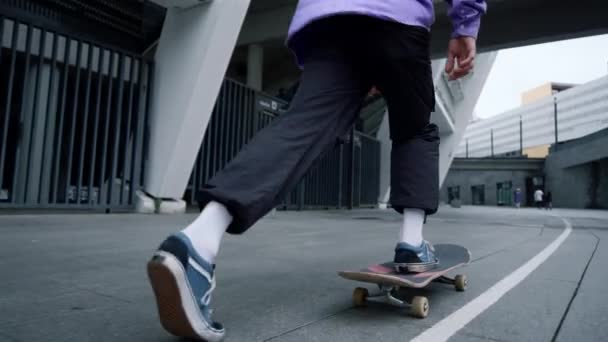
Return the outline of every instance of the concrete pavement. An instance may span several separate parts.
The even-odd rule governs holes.
[[[529,276],[455,334],[449,341],[602,341],[608,334],[608,295],[605,289],[608,278],[608,211],[555,210],[550,213],[538,210],[479,207],[443,208],[428,221],[424,237],[435,243],[459,243],[471,248],[474,261],[460,272],[468,275],[470,288],[462,294],[440,283],[415,292],[429,297],[432,310],[426,320],[410,318],[405,310],[372,303],[367,308],[352,308],[350,291],[359,284],[339,278],[335,272],[391,259],[401,217],[392,211],[367,210],[307,212],[280,212],[263,220],[244,237],[227,236],[218,257],[218,288],[214,294],[215,318],[228,328],[227,341],[408,341],[476,298],[537,254],[564,231],[564,222],[557,215],[569,219],[575,230],[556,251]],[[172,216],[63,214],[59,215],[0,215],[0,341],[176,341],[160,327],[152,294],[145,275],[145,263],[160,241],[168,234],[185,226],[194,215]]]

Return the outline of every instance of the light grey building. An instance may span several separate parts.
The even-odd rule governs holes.
[[[493,117],[473,122],[468,126],[463,138],[456,152],[456,157],[465,157],[476,158],[503,155],[510,153],[518,154],[520,151],[539,146],[553,144],[557,141],[561,142],[579,138],[608,127],[608,75],[587,83],[574,87]]]

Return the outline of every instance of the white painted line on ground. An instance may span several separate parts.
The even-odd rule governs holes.
[[[523,265],[487,290],[479,296],[414,338],[411,342],[439,342],[446,341],[457,332],[488,308],[499,300],[500,298],[517,285],[539,266],[549,258],[566,239],[570,234],[572,230],[572,226],[568,220],[561,218],[566,227],[562,233],[543,250]]]

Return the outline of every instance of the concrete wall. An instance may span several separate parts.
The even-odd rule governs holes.
[[[608,158],[608,129],[603,130],[589,135],[582,138],[564,143],[560,143],[557,148],[553,147],[552,146],[549,158],[554,162],[556,167],[562,168],[566,168],[593,162],[606,158]]]
[[[545,191],[551,191],[553,196],[553,202],[555,207],[579,208],[586,208],[589,204],[589,189],[591,185],[591,164],[586,164],[568,168],[560,168],[556,166],[554,160],[547,160],[546,166]]]
[[[440,200],[447,203],[448,201],[448,187],[456,186],[460,186],[460,198],[463,204],[472,204],[472,186],[485,185],[485,205],[497,205],[497,183],[512,182],[512,190],[520,188],[523,195],[523,205],[531,204],[526,201],[526,192],[534,190],[526,188],[527,178],[542,176],[544,165],[544,159],[510,158],[496,158],[492,159],[484,158],[470,158],[468,159],[456,158],[448,174],[440,194]]]
[[[608,209],[608,158],[575,166],[564,168],[559,167],[559,162],[554,158],[546,160],[545,171],[545,193],[551,190],[553,197],[553,203],[555,207],[574,208],[585,208]],[[501,182],[512,181],[513,185],[513,190],[519,187],[524,195],[524,205],[534,205],[525,201],[527,191],[526,184],[526,178],[543,175],[540,171],[525,170],[521,171],[510,170],[479,170],[471,169],[467,170],[457,169],[451,169],[441,190],[440,198],[442,202],[448,203],[448,187],[460,186],[460,197],[463,204],[472,204],[472,194],[471,187],[479,185],[485,185],[485,205],[497,205],[496,184]]]
[[[552,191],[555,206],[575,208],[608,208],[608,129],[578,139],[558,145],[556,150],[554,146],[545,163],[546,188]]]
[[[554,206],[558,207],[608,209],[608,158],[594,162],[566,168],[557,167],[555,159],[548,159],[546,166],[546,190],[552,191]]]
[[[512,181],[512,191],[519,187],[523,195],[523,205],[532,205],[532,203],[526,203],[526,178],[539,175],[533,171],[526,171],[504,170],[500,171],[494,170],[450,170],[442,188],[440,194],[440,201],[448,203],[448,187],[455,186],[460,186],[460,198],[463,204],[472,205],[472,186],[485,185],[485,205],[497,205],[497,183]]]
[[[608,159],[600,160],[599,181],[597,195],[597,203],[600,208],[608,208]]]
[[[552,191],[553,195],[554,205],[559,207],[580,208],[608,209],[608,159],[601,160],[567,168],[554,167],[555,163],[550,160],[547,164],[546,189]]]

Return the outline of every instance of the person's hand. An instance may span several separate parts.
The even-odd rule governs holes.
[[[476,42],[475,38],[469,37],[458,37],[450,40],[448,50],[448,59],[445,70],[448,75],[450,80],[456,80],[470,73],[474,66],[474,61],[476,54]]]

